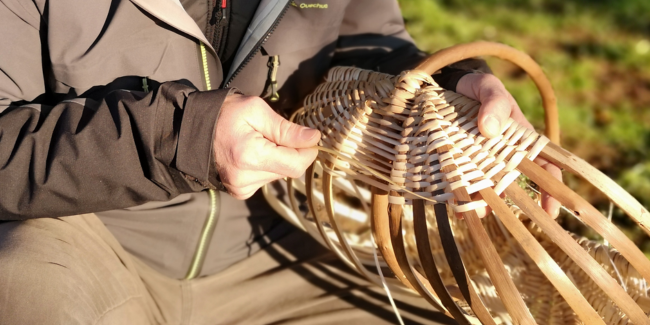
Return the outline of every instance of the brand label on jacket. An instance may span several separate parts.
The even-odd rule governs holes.
[[[291,5],[303,9],[328,9],[328,4],[316,3],[302,3],[298,5],[293,0],[291,4]]]

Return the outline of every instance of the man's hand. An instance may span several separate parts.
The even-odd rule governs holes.
[[[467,74],[459,80],[456,91],[466,96],[479,101],[482,103],[479,113],[478,120],[478,125],[482,135],[488,138],[492,138],[499,135],[502,126],[510,116],[518,123],[531,129],[535,128],[528,122],[514,99],[505,88],[498,78],[490,74]],[[545,192],[542,192],[542,206],[549,215],[556,219],[560,208],[560,203]],[[543,159],[538,157],[535,161],[557,179],[562,181],[562,174],[560,169],[556,166]],[[481,217],[486,215],[487,211],[477,211]]]
[[[301,176],[316,157],[318,152],[313,147],[318,144],[320,137],[319,131],[291,123],[276,113],[260,97],[237,95],[229,95],[224,103],[217,121],[217,129],[213,145],[217,170],[225,187],[233,197],[243,200],[249,198],[263,185],[274,180],[286,177],[297,178]]]

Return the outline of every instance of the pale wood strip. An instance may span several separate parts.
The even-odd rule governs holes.
[[[351,261],[348,261],[345,255],[341,250],[340,245],[329,236],[324,238],[320,235],[318,227],[315,223],[319,221],[314,218],[314,223],[303,217],[299,217],[298,219],[309,234],[325,247],[335,246],[335,252],[350,268],[355,269]],[[295,189],[307,196],[305,186],[300,180],[288,178],[287,182],[288,190],[292,207],[297,216],[303,213],[299,210],[295,195]],[[403,284],[396,279],[389,277],[384,278],[391,290],[395,290],[401,293],[414,295],[418,293],[403,286]],[[374,257],[372,253],[361,250],[356,250],[352,248],[362,265],[375,265]],[[380,253],[377,255],[380,266],[386,267],[387,265]],[[319,204],[323,204],[325,201],[319,201],[317,194],[316,198]],[[368,190],[368,196],[367,201],[370,201],[370,193]],[[333,183],[337,184],[337,179],[333,179]],[[377,279],[380,286],[382,285],[380,279]],[[315,168],[319,168],[318,163]],[[315,197],[310,195],[312,199]],[[318,193],[316,192],[308,192],[311,193]],[[309,211],[308,215],[312,213]],[[322,168],[320,172],[322,173]]]
[[[442,279],[437,271],[437,267],[432,254],[428,231],[429,228],[427,222],[424,209],[424,200],[414,200],[413,204],[414,208],[414,229],[416,240],[417,248],[421,263],[426,275],[432,286],[437,287],[444,287]],[[486,307],[478,295],[476,287],[474,287],[470,278],[463,266],[462,274],[453,274],[459,284],[464,282],[468,285],[467,290],[461,286],[459,289],[461,298],[462,296],[483,324],[492,325],[497,325]],[[454,272],[454,267],[450,265],[450,267]],[[469,299],[467,299],[466,295],[469,295]],[[445,210],[444,204],[441,204]]]
[[[355,264],[350,259],[341,246],[342,244],[336,242],[327,233],[323,225],[323,221],[328,218],[322,208],[314,209],[318,204],[324,206],[323,201],[313,194],[321,192],[313,188],[313,166],[318,165],[318,161],[311,166],[312,170],[307,169],[306,180],[306,187],[308,191],[304,193],[307,197],[308,204],[312,213],[313,211],[314,222],[312,223],[303,218],[299,218],[307,230],[308,228],[310,234],[315,238],[323,245],[327,247],[335,253],[346,265],[352,269],[356,268]],[[395,279],[389,277],[385,279],[391,289],[406,294],[415,294],[414,290],[404,287],[402,283]],[[374,265],[374,256],[364,256],[359,260],[367,261],[367,264]],[[369,280],[381,286],[381,281],[375,274],[370,274],[375,277]],[[382,257],[378,255],[380,264],[385,264]],[[316,231],[312,228],[317,228]]]
[[[332,175],[328,173],[324,173],[322,177],[322,188],[324,196],[324,204],[326,213],[329,218],[329,222],[337,237],[342,249],[349,259],[354,269],[355,269],[369,281],[379,286],[382,286],[381,279],[376,275],[368,271],[364,265],[363,265],[354,251],[351,247],[338,226],[334,211],[333,189],[332,184]],[[327,169],[332,167],[332,163],[327,163],[326,165]],[[335,246],[334,243],[330,243],[331,246]],[[435,303],[431,303],[436,307]]]
[[[315,206],[313,196],[315,192],[314,189],[313,175],[314,173],[314,165],[317,163],[315,162],[307,168],[305,176],[306,180],[306,190],[307,202],[309,209],[313,214],[314,219],[318,227],[317,227],[321,237],[325,239],[328,238],[325,232],[319,219],[318,211],[321,211],[315,209]],[[333,250],[334,249],[330,242],[326,240],[329,249]]]
[[[514,214],[502,199],[491,188],[487,188],[480,191],[481,196],[490,206],[504,225],[512,235],[563,297],[585,324],[605,324],[602,318],[587,301],[578,289],[559,266],[542,246]]]
[[[406,286],[414,290],[416,289],[408,280],[399,266],[392,247],[390,236],[388,210],[388,192],[382,189],[377,188],[373,186],[372,191],[371,212],[372,210],[371,227],[376,243],[386,262],[397,278]]]
[[[550,143],[540,152],[541,157],[574,174],[579,175],[598,189],[624,211],[643,229],[646,234],[650,235],[650,212],[633,197],[623,189],[615,182],[598,170],[577,156],[557,145]]]
[[[528,309],[504,265],[481,222],[476,211],[472,210],[462,214],[466,222],[470,235],[492,281],[502,302],[516,324],[535,324],[534,318]],[[464,186],[452,190],[458,204],[468,203],[473,201]],[[446,145],[438,149],[439,156],[451,150],[451,146]],[[443,172],[447,173],[451,172],[457,168],[454,164],[443,167]],[[448,179],[449,182],[458,181],[459,177]]]
[[[538,205],[529,197],[527,193],[516,184],[511,184],[505,192],[526,215],[541,228],[544,233],[576,263],[602,290],[635,324],[650,324],[650,320],[636,303],[606,271],[558,224]]]
[[[528,159],[524,159],[517,168],[521,171],[548,193],[559,201],[567,208],[573,211],[579,218],[593,229],[618,250],[647,281],[650,282],[650,261],[626,235],[610,221],[584,199],[570,189],[560,181],[554,178],[538,165]]]
[[[504,305],[516,324],[535,324],[534,318],[528,309],[508,272],[505,268],[504,264],[481,223],[477,213],[474,211],[469,211],[463,213],[470,235],[483,261],[487,271]],[[472,200],[465,190],[465,195],[458,195],[461,193],[455,193],[458,200],[468,202]],[[464,191],[464,189],[459,189],[458,192]]]

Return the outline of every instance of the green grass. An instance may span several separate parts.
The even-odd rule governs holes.
[[[650,2],[641,0],[399,0],[408,30],[422,49],[431,52],[462,42],[485,40],[501,42],[522,50],[531,55],[542,67],[553,84],[558,100],[563,146],[582,157],[614,179],[646,206],[650,207]],[[537,128],[543,128],[543,112],[535,86],[509,63],[488,59],[489,64],[517,100],[525,114]],[[607,211],[608,201],[574,178],[567,178],[566,182],[603,211]],[[614,217],[624,224],[621,211],[617,211]]]

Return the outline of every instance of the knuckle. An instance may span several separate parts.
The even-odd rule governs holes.
[[[232,149],[232,162],[234,167],[238,169],[243,169],[247,167],[247,151],[248,151],[245,145],[240,145]]]

